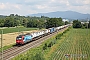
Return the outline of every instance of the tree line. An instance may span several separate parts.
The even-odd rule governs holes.
[[[81,23],[82,22],[78,20],[74,20],[73,23],[73,28],[84,28],[82,29],[86,28],[90,28],[90,21]],[[89,23],[88,24],[88,22],[89,22]]]
[[[60,26],[64,24],[67,24],[67,22],[64,23],[62,20],[62,18],[51,18],[44,16],[39,17],[33,16],[35,17],[27,16],[21,16],[17,14],[16,15],[12,14],[8,15],[10,16],[1,16],[0,14],[0,27],[15,27],[20,26],[29,27],[42,28],[48,28]]]

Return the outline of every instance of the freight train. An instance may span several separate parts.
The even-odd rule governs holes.
[[[47,29],[36,32],[24,34],[20,35],[16,37],[16,45],[22,45],[34,40],[36,40],[47,35],[51,34],[64,28],[69,26],[70,24],[61,26],[57,27],[54,27]]]

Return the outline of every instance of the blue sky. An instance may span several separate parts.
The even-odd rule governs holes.
[[[14,14],[25,15],[39,13],[56,12],[54,11],[69,11],[67,10],[71,11],[74,11],[86,14],[88,14],[86,13],[90,14],[90,0],[0,0],[0,15],[7,15]]]

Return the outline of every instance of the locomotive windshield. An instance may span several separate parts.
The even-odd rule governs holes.
[[[19,36],[15,39],[17,40],[21,40],[22,38],[22,36]]]

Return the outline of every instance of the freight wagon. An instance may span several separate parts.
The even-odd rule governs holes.
[[[24,35],[20,35],[16,37],[16,42],[17,46],[19,44],[21,44],[21,45],[31,41],[36,40],[40,38],[53,33],[66,27],[71,26],[69,24],[67,25],[60,26],[58,27],[54,27],[47,29],[36,32],[30,33]]]

